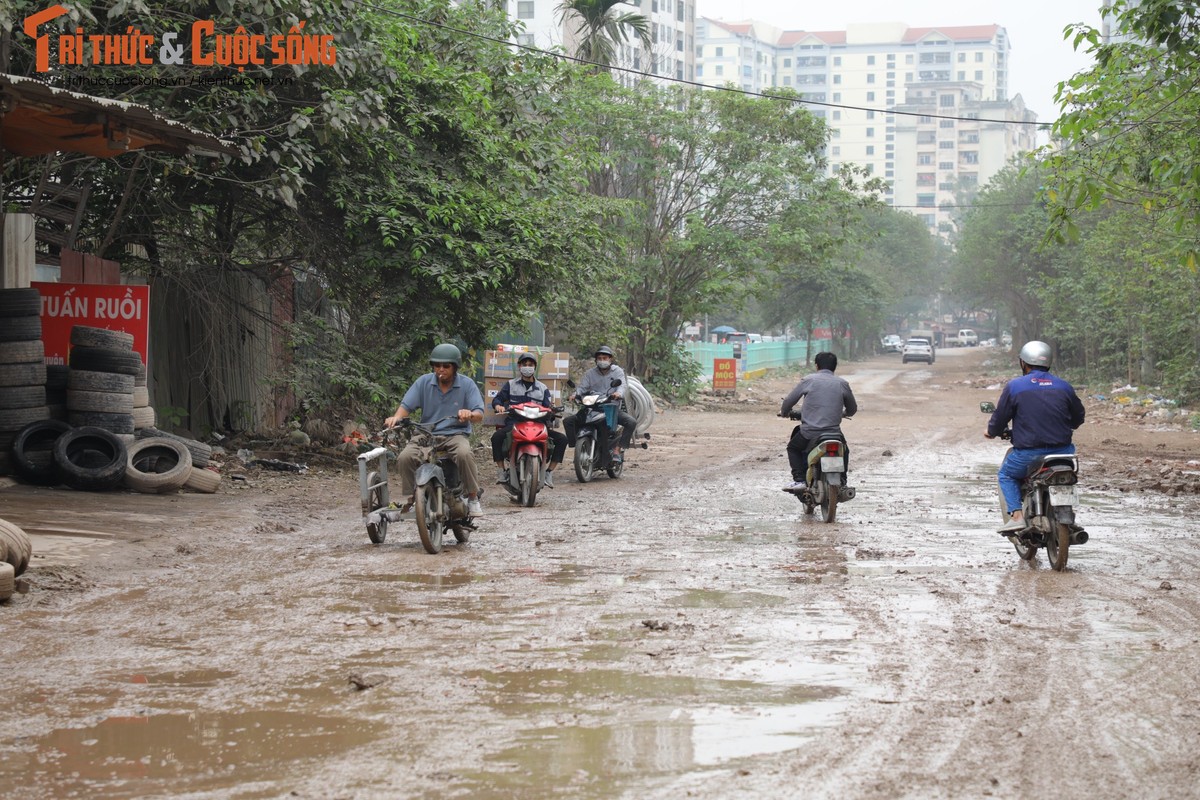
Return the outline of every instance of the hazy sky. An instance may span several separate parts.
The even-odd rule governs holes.
[[[1053,100],[1056,84],[1088,66],[1089,60],[1085,54],[1075,52],[1069,42],[1063,40],[1062,30],[1071,23],[1084,22],[1098,28],[1100,0],[1010,0],[1004,3],[980,0],[851,0],[815,2],[811,0],[697,0],[698,15],[729,21],[750,19],[759,20],[787,30],[844,30],[848,23],[869,22],[902,22],[914,27],[954,25],[999,24],[1007,30],[1011,48],[1008,86],[1010,95],[1021,94],[1028,108],[1037,114],[1039,122],[1050,122],[1058,116],[1058,109]]]

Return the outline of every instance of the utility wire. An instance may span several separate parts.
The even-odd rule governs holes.
[[[997,119],[936,114],[833,103],[747,90],[730,85],[714,86],[691,80],[650,73],[627,67],[599,63],[563,53],[521,44],[407,14],[393,9],[380,7],[366,0],[349,0],[359,6],[407,20],[415,23],[461,34],[474,38],[583,65],[619,72],[634,76],[698,88],[729,92],[746,96],[785,101],[797,104],[837,109],[869,111],[877,113],[934,119],[1020,125],[1034,125],[1047,131],[1051,124],[1032,121]]]

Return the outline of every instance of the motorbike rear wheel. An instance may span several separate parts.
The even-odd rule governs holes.
[[[383,508],[383,487],[373,485],[381,482],[380,472],[373,471],[368,473],[367,478],[368,486],[373,486],[368,492],[368,513]],[[367,533],[371,542],[375,544],[381,544],[386,540],[388,521],[386,517],[381,516],[377,524],[367,524]]]
[[[591,481],[595,474],[595,453],[596,441],[593,436],[585,436],[577,439],[574,456],[574,467],[577,478],[580,483],[586,483]]]
[[[439,492],[437,487],[431,483],[417,489],[415,506],[417,527],[421,542],[425,550],[431,554],[436,554],[442,551],[442,539],[444,524],[442,520],[438,519],[439,505]]]
[[[1018,536],[1014,535],[1008,537],[1013,544],[1018,555],[1022,560],[1027,561],[1033,560],[1037,551],[1037,546],[1023,540]]]
[[[836,521],[836,517],[838,502],[839,498],[837,488],[825,483],[824,490],[824,496],[820,504],[822,521],[828,523],[832,523]]]
[[[1066,524],[1054,523],[1053,530],[1045,536],[1046,553],[1052,569],[1056,571],[1064,571],[1067,565],[1070,540],[1070,529]]]
[[[526,507],[534,507],[540,484],[541,459],[531,454],[526,454],[521,456],[519,464],[520,484],[520,503]]]

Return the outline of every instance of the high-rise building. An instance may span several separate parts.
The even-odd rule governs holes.
[[[639,13],[649,20],[652,46],[648,52],[638,39],[628,39],[617,47],[617,57],[612,65],[621,68],[613,71],[613,78],[629,86],[647,77],[635,73],[647,73],[651,79],[691,80],[695,78],[695,50],[696,0],[636,0],[613,7],[616,13]],[[562,0],[506,0],[509,17],[522,23],[525,29],[515,37],[518,44],[549,50],[559,48],[572,55],[577,51],[579,18],[561,13]]]
[[[933,231],[946,235],[952,220],[951,198],[971,195],[1014,156],[1034,148],[1036,114],[1026,109],[1020,97],[1008,99],[1009,42],[1005,29],[1000,25],[913,27],[900,23],[855,24],[842,31],[786,31],[758,21],[728,22],[702,18],[697,23],[697,81],[710,86],[733,85],[747,91],[762,92],[779,86],[797,90],[812,112],[826,120],[831,133],[827,156],[831,173],[847,161],[860,165],[889,184],[885,199],[894,206],[916,212]]]

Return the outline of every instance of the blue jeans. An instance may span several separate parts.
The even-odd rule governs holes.
[[[1073,443],[1065,446],[1046,448],[1010,449],[999,469],[998,481],[1006,506],[1005,512],[1010,515],[1014,511],[1021,508],[1020,486],[1027,474],[1029,465],[1040,456],[1051,454],[1072,454],[1077,451]]]

